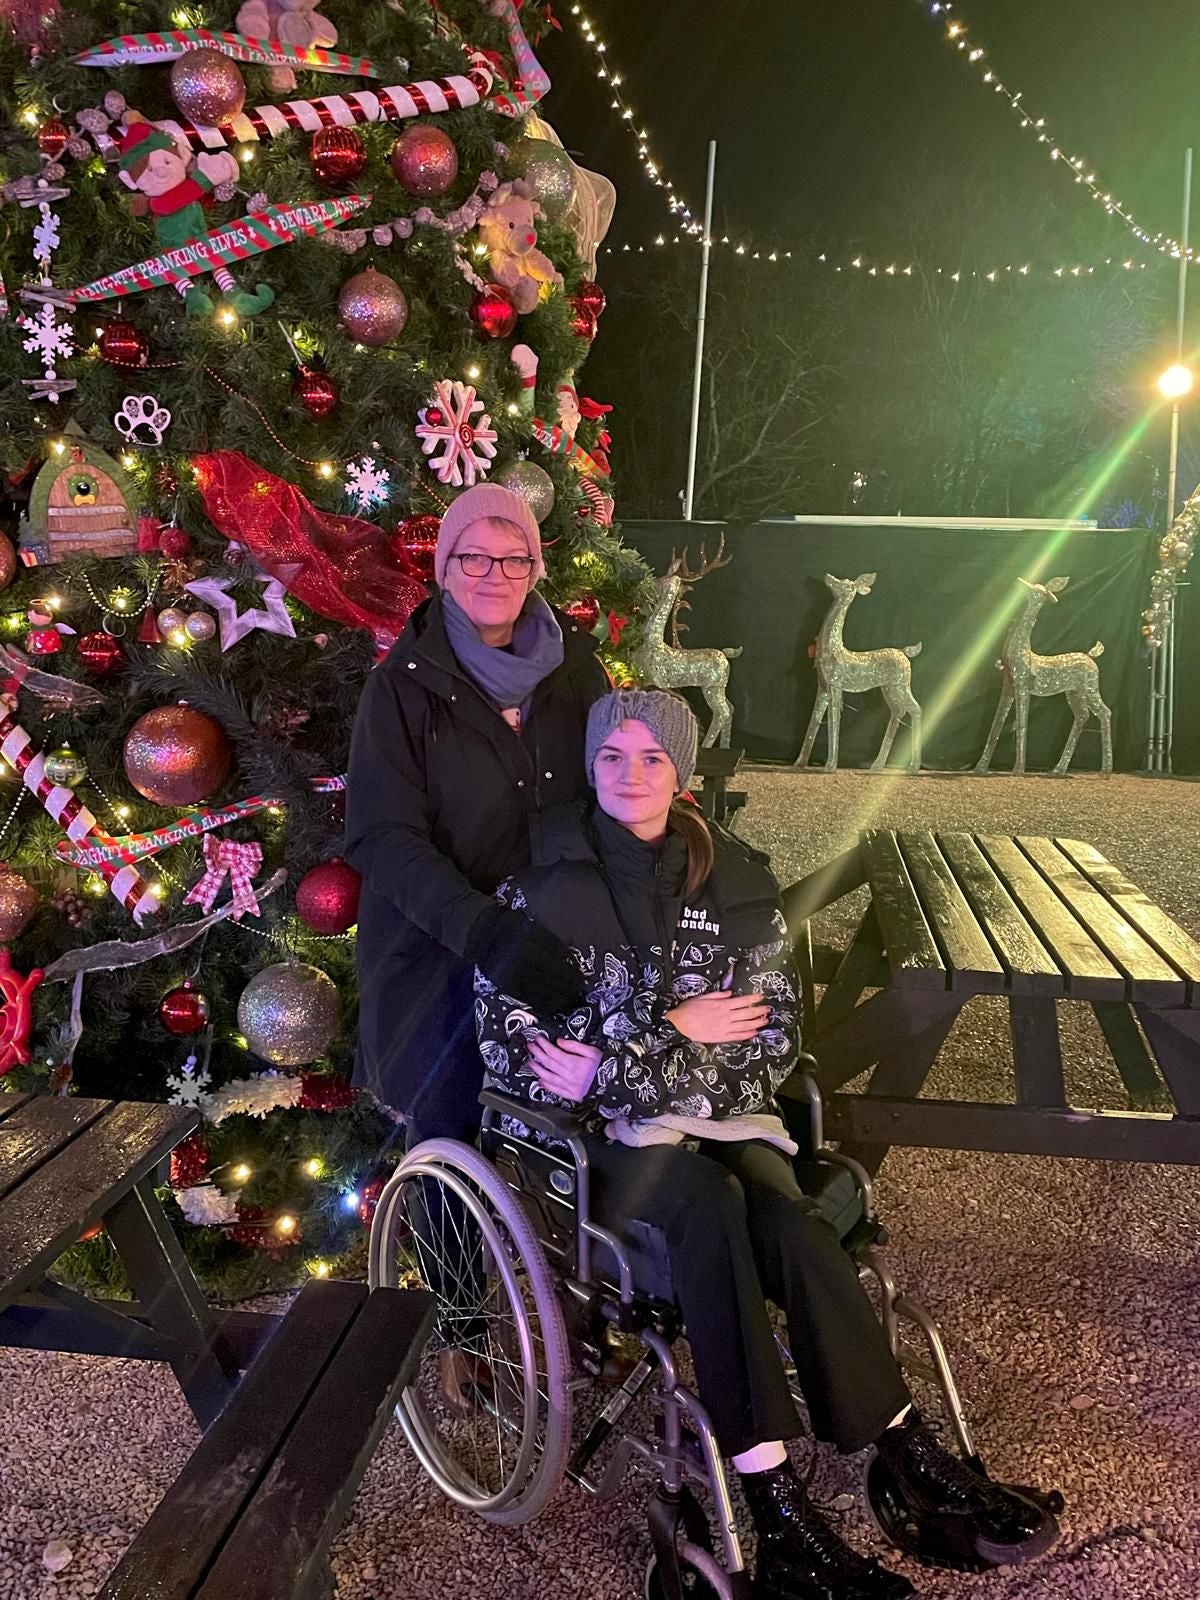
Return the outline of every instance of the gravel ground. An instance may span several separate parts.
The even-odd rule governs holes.
[[[1060,1548],[1031,1570],[970,1578],[911,1571],[922,1595],[977,1600],[1179,1600],[1200,1592],[1200,1482],[1193,1463],[1200,1431],[1200,1188],[1190,1170],[912,1150],[892,1152],[882,1172],[880,1201],[894,1238],[890,1253],[901,1281],[918,1292],[940,1319],[984,1453],[997,1473],[1061,1488],[1068,1502]],[[110,1360],[0,1352],[0,1600],[86,1600],[185,1462],[197,1435],[169,1372]],[[892,779],[767,771],[750,773],[743,834],[771,851],[785,883],[846,846],[865,822],[1056,834],[1093,841],[1200,936],[1199,785],[1138,780]],[[568,1489],[541,1523],[513,1532],[493,1531],[456,1513],[432,1491],[394,1432],[375,1460],[335,1555],[338,1600],[476,1600],[482,1588],[500,1600],[628,1600],[639,1594],[646,1545],[637,1479],[614,1503],[599,1509]],[[1012,1075],[1002,1009],[987,999],[968,1006],[939,1064],[936,1091],[1003,1095]],[[1098,1033],[1074,1017],[1066,1028],[1072,1087],[1080,1101],[1120,1104]],[[855,1490],[860,1464],[821,1458],[813,1483],[827,1503]],[[866,1549],[872,1532],[857,1503],[843,1513],[849,1536]],[[826,936],[845,934],[853,906],[825,919]],[[71,1556],[57,1575],[46,1569],[58,1540]]]

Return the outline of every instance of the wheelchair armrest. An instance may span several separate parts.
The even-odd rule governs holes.
[[[543,1105],[533,1105],[514,1096],[492,1088],[485,1088],[480,1092],[479,1101],[487,1110],[510,1116],[537,1132],[566,1141],[579,1138],[585,1130],[585,1121],[581,1114],[568,1108]]]

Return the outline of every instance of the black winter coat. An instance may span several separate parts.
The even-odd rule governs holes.
[[[499,903],[523,912],[570,946],[586,980],[586,1003],[556,1023],[545,1023],[476,973],[476,1023],[488,1080],[530,1102],[560,1104],[528,1070],[527,1038],[532,1032],[572,1038],[601,1047],[603,1055],[586,1107],[600,1118],[645,1119],[668,1113],[721,1119],[769,1110],[778,1087],[797,1063],[800,1008],[796,971],[776,882],[763,855],[714,828],[715,862],[708,881],[692,896],[684,896],[685,854],[681,837],[671,832],[659,853],[591,807],[576,806],[551,821],[543,840],[557,864],[529,867],[499,887]],[[679,1001],[717,989],[727,982],[736,994],[762,993],[771,1002],[766,1022],[751,1041],[719,1046],[696,1045],[679,1033],[663,1015]]]
[[[463,1133],[478,1117],[477,1097],[482,1075],[472,1021],[472,968],[462,957],[474,922],[489,907],[497,884],[539,855],[538,834],[543,811],[587,792],[583,755],[587,709],[609,687],[592,638],[567,616],[556,612],[564,637],[564,661],[536,689],[521,733],[515,732],[460,665],[446,636],[438,594],[415,611],[403,634],[366,682],[353,729],[346,806],[346,857],[363,877],[357,943],[360,999],[355,1081],[421,1124],[422,1134]]]

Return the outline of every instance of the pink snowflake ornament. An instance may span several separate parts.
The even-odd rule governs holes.
[[[498,437],[474,387],[457,380],[439,380],[435,385],[435,403],[422,412],[415,431],[425,455],[430,457],[429,466],[441,483],[455,487],[470,487],[487,475],[497,454],[496,441]],[[431,420],[430,413],[436,411],[438,420]]]

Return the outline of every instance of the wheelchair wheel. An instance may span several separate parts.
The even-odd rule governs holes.
[[[555,1494],[566,1468],[571,1430],[568,1345],[562,1314],[545,1257],[516,1195],[479,1151],[452,1140],[429,1140],[406,1155],[380,1196],[370,1240],[370,1286],[424,1286],[438,1301],[434,1333],[426,1347],[416,1379],[402,1396],[396,1412],[411,1446],[425,1470],[450,1499],[494,1523],[513,1526],[533,1519]],[[465,1405],[453,1405],[441,1386],[443,1352],[457,1351],[456,1362],[470,1376]]]
[[[713,1554],[686,1541],[680,1545],[679,1565],[682,1589],[685,1600],[729,1600],[732,1593],[728,1576]],[[665,1593],[656,1556],[651,1556],[646,1568],[643,1583],[643,1600],[665,1600]]]

